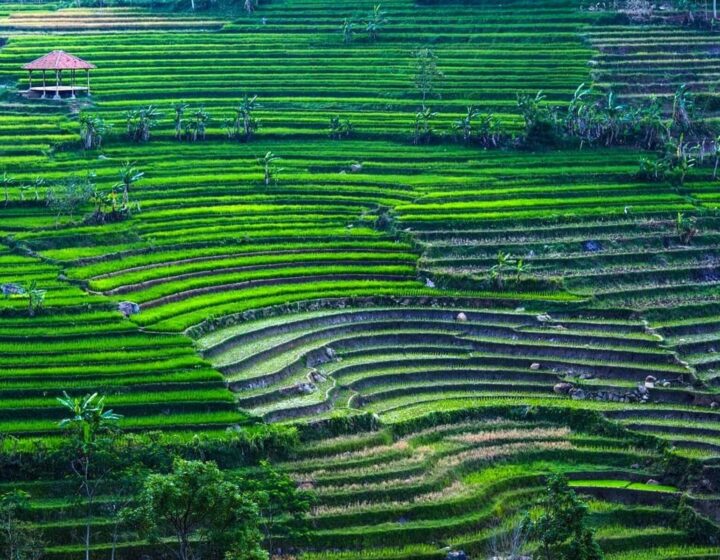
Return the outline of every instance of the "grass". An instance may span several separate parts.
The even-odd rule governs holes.
[[[256,15],[192,14],[122,8],[103,9],[0,4],[0,80],[7,86],[0,102],[0,170],[17,179],[0,209],[0,283],[37,281],[47,292],[44,311],[30,319],[23,299],[0,299],[0,434],[58,441],[56,393],[103,391],[129,431],[161,430],[165,438],[190,439],[197,433],[216,434],[250,421],[247,412],[295,425],[307,436],[309,420],[352,423],[367,413],[377,415],[379,430],[307,441],[281,468],[309,487],[318,497],[306,560],[445,558],[448,545],[483,557],[491,541],[536,501],[548,473],[565,472],[578,489],[637,490],[655,506],[591,500],[592,523],[610,560],[716,556],[677,524],[670,504],[683,486],[646,484],[662,474],[660,452],[626,431],[601,436],[546,422],[501,418],[433,424],[397,437],[401,425],[473,410],[597,411],[661,442],[671,440],[678,456],[704,460],[715,454],[697,445],[716,446],[716,412],[685,404],[694,393],[715,394],[715,347],[720,339],[716,264],[719,233],[716,185],[705,167],[694,167],[683,190],[637,180],[638,152],[627,149],[484,150],[452,141],[451,126],[471,104],[494,114],[514,134],[523,126],[514,95],[543,89],[552,104],[566,104],[578,84],[592,80],[629,98],[671,91],[676,73],[712,96],[713,36],[699,32],[689,37],[668,26],[639,28],[609,23],[603,13],[580,10],[573,0],[420,6],[406,0],[383,1],[390,22],[375,44],[358,32],[352,45],[343,45],[340,27],[343,17],[362,18],[373,2],[280,0],[264,4]],[[82,152],[77,145],[77,115],[64,104],[25,100],[13,92],[26,86],[20,65],[58,47],[95,62],[92,99],[79,99],[78,107],[101,115],[116,127],[101,151]],[[126,221],[98,226],[56,217],[25,183],[92,174],[99,190],[111,189],[123,161],[133,161],[146,174],[131,190],[141,209]],[[430,100],[442,138],[430,146],[411,146],[408,135],[421,100],[413,87],[413,49],[432,43],[444,76]],[[53,537],[49,558],[76,557],[73,508],[37,497],[41,526]],[[593,391],[629,392],[651,374],[673,385],[652,390],[649,404],[572,399],[552,391],[561,379]],[[221,124],[245,92],[259,95],[259,134],[248,144],[228,140]],[[182,100],[211,112],[207,140],[195,143],[173,140],[172,103]],[[124,111],[151,104],[163,114],[147,145],[123,140]],[[678,211],[697,218],[698,232],[690,245],[681,243],[674,228]],[[271,150],[283,158],[276,179],[266,186],[256,158]],[[350,117],[357,132],[353,140],[328,139],[329,118]],[[499,250],[525,262],[525,270],[502,270],[498,281],[488,279]],[[124,319],[115,308],[124,299],[141,304],[140,313]],[[143,543],[126,542],[118,558],[134,558]]]

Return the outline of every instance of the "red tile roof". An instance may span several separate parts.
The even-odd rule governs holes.
[[[23,69],[30,70],[87,70],[96,68],[96,66],[61,50],[55,50],[23,66]]]

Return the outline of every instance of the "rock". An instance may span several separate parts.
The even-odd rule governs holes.
[[[603,248],[601,243],[597,241],[591,240],[582,242],[582,247],[583,251],[588,252],[595,252],[602,251]]]
[[[5,283],[0,285],[0,291],[5,298],[9,297],[13,295],[21,295],[25,294],[25,289],[21,286],[17,284],[13,283]]]
[[[666,381],[662,383],[662,387],[666,388],[671,386],[671,383],[667,381]]]
[[[435,288],[435,284],[431,279],[427,278],[425,281],[425,283],[426,287],[431,288]]]
[[[635,463],[630,466],[631,469],[638,470],[640,469],[640,465],[639,463]]]
[[[515,310],[515,312],[520,313],[525,312],[525,308],[523,307],[517,307]]]
[[[325,353],[328,358],[332,360],[336,358],[338,356],[337,355],[334,349],[330,347],[326,347],[325,349]]]
[[[640,395],[647,395],[648,393],[648,389],[643,385],[638,385],[638,386],[637,390]]]
[[[300,383],[295,386],[296,391],[301,394],[307,395],[312,393],[316,390],[316,386],[312,383]]]
[[[456,317],[456,321],[461,322],[467,322],[468,319],[466,314],[463,312],[459,312]]]
[[[709,492],[714,492],[714,486],[710,480],[706,478],[705,478],[700,481],[699,485],[704,491]]]
[[[553,387],[553,391],[557,394],[567,394],[574,388],[572,384],[568,383],[558,383]]]
[[[361,163],[353,163],[355,164],[351,164],[350,169],[351,172],[356,173],[362,171],[363,167],[363,164]]]
[[[655,479],[648,479],[646,483],[648,485],[660,485],[660,482]]]
[[[125,301],[118,303],[118,311],[126,317],[140,313],[140,306],[136,303],[128,301]]]
[[[584,373],[580,375],[579,378],[583,380],[589,380],[594,378],[594,375],[591,373]]]
[[[648,375],[645,380],[645,387],[648,388],[654,388],[657,381],[657,380],[658,379],[651,375]]]
[[[577,388],[570,391],[570,395],[572,399],[577,400],[583,400],[587,398],[587,396],[586,392],[582,389]]]
[[[463,551],[449,551],[446,556],[446,560],[468,560],[468,558],[467,554]]]
[[[325,381],[326,381],[326,377],[318,370],[317,369],[313,369],[309,372],[308,376],[309,380],[315,383],[321,383]]]
[[[717,401],[714,401],[710,403],[710,408],[715,409],[717,409],[720,405]]]
[[[539,363],[535,362],[530,365],[530,369],[535,371],[540,369],[541,365]]]
[[[546,313],[544,314],[540,314],[536,316],[537,321],[542,322],[547,322],[552,321],[552,319],[550,315]]]

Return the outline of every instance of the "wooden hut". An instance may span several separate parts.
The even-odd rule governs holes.
[[[55,50],[23,66],[29,73],[29,87],[27,91],[29,95],[46,98],[51,94],[53,99],[58,100],[65,96],[75,99],[77,93],[83,92],[90,96],[90,70],[95,69],[96,66],[75,56],[60,50]],[[86,86],[78,86],[76,82],[76,75],[77,71],[85,71],[86,77]],[[33,85],[33,72],[42,72],[42,86]],[[63,72],[69,73],[69,83],[63,83]],[[51,73],[49,86],[47,80],[47,72]],[[54,81],[52,74],[54,72]]]

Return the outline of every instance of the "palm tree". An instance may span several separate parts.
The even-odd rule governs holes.
[[[188,107],[188,103],[181,102],[180,103],[176,103],[173,107],[175,115],[174,116],[174,121],[175,137],[178,141],[182,139],[183,129],[183,121],[184,113]]]
[[[236,138],[241,138],[246,141],[251,138],[258,125],[252,115],[254,111],[258,106],[256,102],[258,96],[249,97],[246,93],[243,100],[235,109],[234,130],[234,134]]]
[[[453,128],[461,134],[464,142],[468,143],[472,140],[473,128],[473,120],[478,116],[479,112],[476,108],[469,106],[467,108],[466,115],[453,123]]]
[[[274,154],[273,152],[269,151],[261,158],[256,159],[264,171],[264,183],[267,187],[280,169],[277,170],[276,163],[282,159]]]
[[[119,174],[120,178],[120,182],[116,184],[115,188],[122,188],[123,194],[123,204],[127,207],[129,204],[129,193],[133,185],[144,176],[144,173],[135,167],[135,163],[133,162],[126,161],[121,168]]]
[[[694,109],[694,99],[686,84],[681,84],[675,92],[673,99],[672,118],[673,123],[679,127],[682,132],[690,131],[692,127],[692,117]]]
[[[193,112],[191,121],[185,125],[186,135],[191,141],[196,141],[199,139],[205,140],[207,124],[210,119],[210,116],[202,106]]]
[[[105,122],[102,118],[88,113],[81,113],[79,117],[80,131],[81,142],[85,150],[97,149],[101,147],[104,136],[110,131],[111,126]]]
[[[47,291],[38,288],[37,281],[33,280],[26,291],[28,302],[28,313],[30,317],[33,317],[38,310],[42,308],[46,295]]]
[[[342,26],[343,42],[347,45],[353,42],[353,36],[355,28],[355,24],[353,21],[346,18],[343,22]]]
[[[67,431],[71,437],[74,449],[71,464],[71,468],[80,481],[80,486],[85,498],[86,512],[86,518],[84,542],[85,548],[85,560],[90,560],[91,540],[91,524],[93,517],[93,503],[103,475],[95,472],[95,459],[103,444],[102,437],[106,434],[111,433],[116,429],[116,424],[122,417],[111,410],[105,410],[105,397],[98,397],[97,393],[89,394],[82,398],[72,398],[65,391],[62,397],[56,398],[70,415],[60,421],[59,426]]]
[[[414,144],[427,143],[432,139],[434,132],[432,121],[434,120],[438,113],[433,111],[429,108],[425,108],[418,111],[415,116],[412,140]]]
[[[11,186],[15,183],[15,179],[10,176],[6,171],[0,178],[0,184],[1,182],[3,187],[4,193],[4,203],[6,207],[9,203],[9,190]]]
[[[374,6],[368,17],[368,21],[366,23],[366,31],[368,32],[370,40],[375,41],[377,40],[380,32],[387,23],[388,21],[385,12],[381,10],[381,5],[378,4]]]
[[[490,268],[490,276],[495,282],[498,288],[502,288],[503,281],[502,274],[513,262],[511,254],[502,251],[498,251],[496,264]]]
[[[46,180],[40,176],[36,176],[33,181],[33,186],[35,198],[36,202],[40,200],[40,189],[46,185]]]

